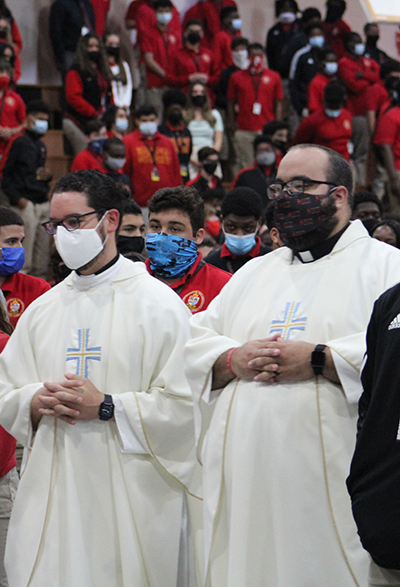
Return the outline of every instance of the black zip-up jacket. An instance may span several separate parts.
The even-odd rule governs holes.
[[[30,200],[34,203],[42,203],[47,201],[47,197],[49,190],[49,181],[37,180],[37,170],[45,166],[46,157],[47,153],[45,144],[36,133],[27,130],[21,135],[16,137],[11,146],[3,171],[2,187],[10,201],[11,205],[16,206],[20,198],[26,198]]]
[[[376,301],[367,333],[367,358],[362,374],[363,393],[359,403],[358,435],[356,447],[347,484],[352,501],[353,513],[362,543],[378,566],[400,570],[400,373],[400,284],[388,290]]]

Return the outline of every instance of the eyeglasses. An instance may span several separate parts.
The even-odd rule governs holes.
[[[296,179],[289,181],[285,183],[275,183],[270,185],[267,189],[268,197],[273,200],[279,198],[282,194],[284,192],[291,196],[301,195],[309,188],[314,185],[322,184],[326,185],[333,186],[333,189],[339,187],[330,182],[309,179],[305,178],[306,179]],[[329,193],[332,191],[334,190],[330,190]]]
[[[67,218],[61,221],[53,221],[49,220],[41,224],[44,228],[50,235],[54,235],[56,233],[59,226],[63,226],[67,231],[72,232],[80,228],[83,217],[84,218],[94,214],[99,214],[105,211],[102,210],[97,210],[79,215],[77,214],[68,216]]]

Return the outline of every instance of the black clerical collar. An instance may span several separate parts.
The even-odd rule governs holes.
[[[100,269],[94,273],[94,275],[98,275],[104,272],[114,265],[118,260],[119,258],[119,253],[117,253],[117,254],[113,259]],[[78,275],[82,275],[81,274],[77,269],[76,272]]]
[[[338,241],[350,225],[350,221],[343,229],[331,237],[307,251],[298,252],[294,252],[294,256],[295,256],[303,263],[309,263],[319,259],[327,255],[331,252]]]

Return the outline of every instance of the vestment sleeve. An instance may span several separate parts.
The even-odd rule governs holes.
[[[327,346],[333,351],[333,357],[336,369],[343,388],[344,393],[349,403],[357,403],[361,394],[361,388],[360,373],[365,351],[365,330],[345,337],[327,342]]]

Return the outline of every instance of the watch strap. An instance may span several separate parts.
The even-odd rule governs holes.
[[[311,354],[311,360],[310,362],[313,369],[315,375],[322,375],[323,369],[325,365],[326,358],[325,351],[327,345],[323,344],[317,344]]]

